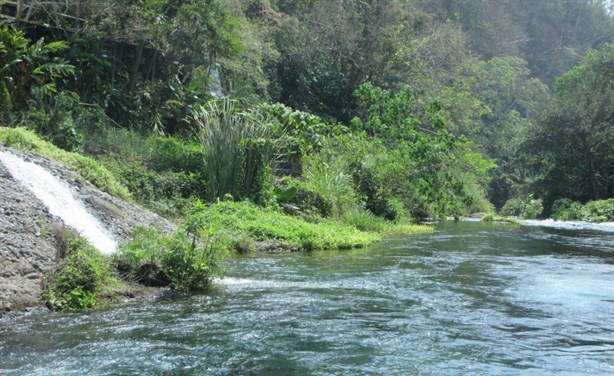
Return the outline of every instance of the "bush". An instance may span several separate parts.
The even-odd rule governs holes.
[[[204,161],[205,152],[201,144],[185,142],[173,137],[150,136],[145,143],[148,148],[147,163],[148,167],[156,171],[191,172],[198,172],[202,170]]]
[[[614,222],[614,198],[609,199],[592,201],[585,204],[581,211],[580,218],[585,221],[596,222]]]
[[[575,202],[569,199],[563,198],[554,201],[552,207],[552,218],[558,220],[580,220],[590,222],[609,222],[614,221],[614,199],[598,200],[589,202],[583,205],[579,202]]]
[[[333,156],[327,156],[322,153],[305,159],[304,178],[303,188],[316,193],[331,204],[331,213],[333,217],[338,218],[345,212],[357,204],[357,198],[353,186],[352,176],[344,171],[345,169],[340,159]]]
[[[399,214],[394,206],[389,200],[389,196],[382,187],[381,181],[373,170],[365,164],[361,162],[355,162],[352,166],[353,178],[357,191],[362,195],[364,202],[365,209],[373,214],[391,221],[396,220]]]
[[[136,201],[159,214],[172,217],[181,215],[189,198],[201,195],[203,180],[201,176],[193,173],[167,171],[163,172],[156,172],[146,167],[138,161],[129,161],[123,160],[119,158],[108,159],[104,162],[106,167],[113,171],[123,185],[126,186]]]
[[[580,218],[581,214],[582,205],[569,199],[564,198],[562,199],[558,199],[553,202],[551,209],[551,216],[553,219],[567,221],[572,220],[576,220]]]
[[[93,308],[97,303],[97,297],[103,290],[105,286],[111,284],[111,273],[107,261],[98,250],[93,247],[83,238],[79,236],[71,230],[64,228],[54,230],[59,255],[63,258],[57,268],[49,278],[48,287],[43,295],[47,306],[54,310],[76,310]]]
[[[541,199],[535,199],[531,196],[527,196],[529,197],[523,198],[516,197],[509,200],[505,203],[501,210],[501,215],[508,216],[514,216],[526,219],[534,219],[540,216],[543,211],[543,204]]]
[[[201,291],[207,289],[212,278],[223,273],[222,261],[226,247],[224,243],[220,241],[217,230],[209,225],[205,206],[198,200],[192,207],[185,223],[170,235],[163,235],[152,229],[137,229],[132,241],[120,247],[120,251],[115,258],[116,264],[126,273],[138,282],[157,286],[167,284],[180,291]]]

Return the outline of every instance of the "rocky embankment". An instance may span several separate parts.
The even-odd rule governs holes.
[[[59,260],[56,249],[53,228],[63,226],[63,221],[50,215],[44,204],[19,182],[14,179],[4,165],[0,161],[0,315],[7,312],[36,307],[42,304],[41,296],[45,275],[53,269]],[[119,243],[128,240],[134,228],[138,226],[155,226],[163,230],[172,230],[174,226],[165,219],[128,202],[111,196],[99,190],[80,176],[61,165],[49,159],[33,153],[10,151],[26,160],[40,165],[72,186],[77,197],[83,201],[90,212],[99,219]],[[8,150],[0,147],[0,151]]]

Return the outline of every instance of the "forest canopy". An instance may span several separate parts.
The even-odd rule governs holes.
[[[496,209],[530,217],[543,213],[523,210],[537,202],[547,216],[557,201],[584,202],[614,198],[614,3],[595,0],[494,1],[406,0],[126,0],[0,1],[3,17],[0,23],[0,117],[4,125],[28,127],[63,148],[99,157],[125,184],[137,200],[160,212],[182,211],[180,201],[198,198],[212,202],[227,194],[263,205],[300,205],[320,215],[341,217],[359,211],[391,220],[407,217],[440,217]],[[228,99],[218,99],[220,89]]]

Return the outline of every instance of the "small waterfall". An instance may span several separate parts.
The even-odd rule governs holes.
[[[221,75],[219,70],[216,66],[212,66],[209,73],[210,75],[210,93],[213,97],[218,98],[222,98],[224,95],[222,86]]]
[[[7,168],[11,175],[42,201],[52,215],[58,217],[68,226],[76,230],[104,254],[113,254],[116,250],[117,244],[104,228],[102,224],[91,214],[87,210],[83,203],[75,197],[69,185],[56,177],[39,165],[26,161],[11,153],[0,150],[0,161]]]

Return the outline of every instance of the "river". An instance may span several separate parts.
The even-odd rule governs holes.
[[[129,375],[144,374],[213,375],[614,375],[614,228],[561,228],[460,222],[439,224],[434,234],[392,238],[372,248],[352,251],[244,257],[230,261],[228,276],[217,282],[211,294],[160,298],[152,301],[81,313],[59,313],[37,312],[0,322],[0,375]]]

